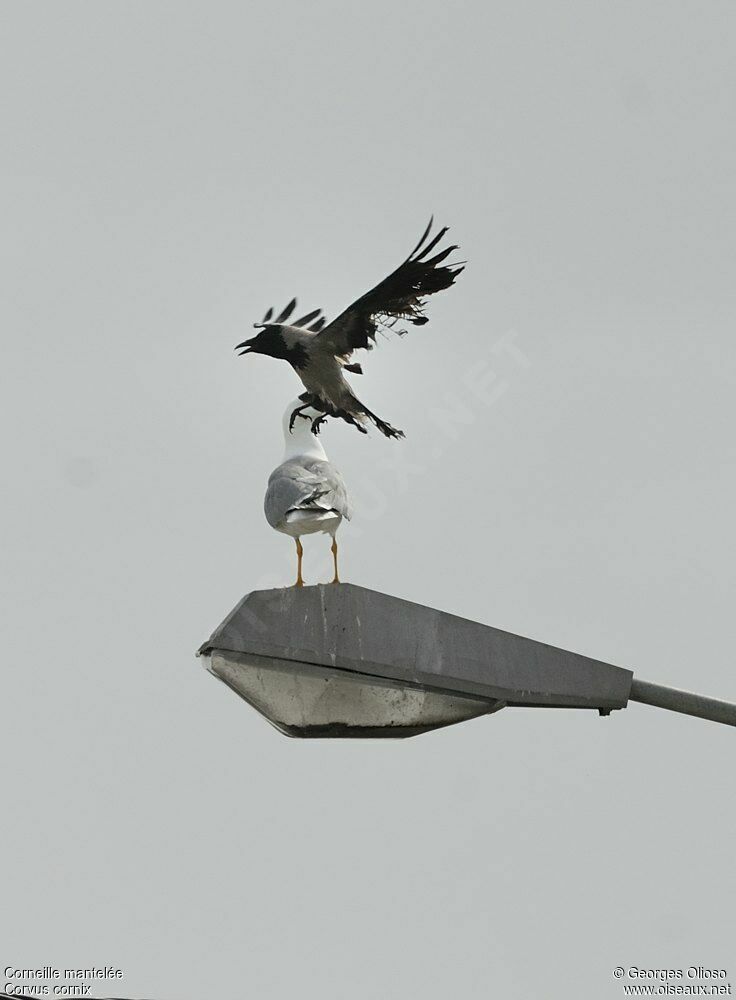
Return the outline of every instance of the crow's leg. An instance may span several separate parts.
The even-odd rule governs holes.
[[[304,581],[302,575],[302,569],[303,547],[299,537],[295,538],[296,545],[298,566],[297,575],[297,579],[294,585],[296,587],[300,587],[304,586]]]
[[[313,434],[316,436],[320,434],[321,426],[327,419],[328,415],[327,413],[323,413],[313,420],[311,429]]]
[[[311,407],[321,412],[319,416],[313,419],[311,428],[312,432],[315,436],[319,435],[323,423],[330,417],[337,416],[338,412],[329,402],[322,399],[315,394],[312,398]]]
[[[289,424],[289,431],[292,432],[296,418],[302,415],[302,411],[308,408],[309,404],[305,404],[305,405],[295,408],[292,413],[290,417]]]
[[[331,583],[336,584],[340,583],[338,572],[338,547],[335,536],[333,534],[332,539],[331,551],[333,556],[334,572],[334,577]]]
[[[297,416],[301,415],[304,410],[314,406],[314,403],[317,399],[310,394],[309,394],[304,393],[299,399],[304,399],[304,395],[308,397],[302,406],[296,408],[291,414],[289,422],[289,431],[292,431]]]

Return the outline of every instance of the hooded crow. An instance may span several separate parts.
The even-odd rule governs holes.
[[[379,329],[393,330],[402,336],[407,330],[395,328],[401,320],[419,326],[429,322],[423,311],[426,297],[450,287],[463,269],[464,262],[443,263],[458,246],[451,245],[430,256],[448,231],[446,226],[430,238],[433,222],[431,218],[429,224],[415,248],[401,265],[380,283],[356,300],[334,320],[328,324],[318,308],[288,323],[296,307],[296,299],[292,299],[274,320],[274,309],[268,310],[262,322],[253,325],[261,332],[235,347],[243,354],[250,353],[262,354],[287,361],[299,376],[306,390],[299,398],[302,404],[293,410],[289,426],[292,430],[298,414],[309,408],[319,412],[312,422],[313,433],[319,433],[321,423],[329,416],[340,418],[353,425],[362,433],[367,433],[365,423],[370,420],[388,438],[402,438],[404,434],[369,410],[354,393],[343,373],[363,374],[360,365],[349,362],[356,349],[372,350]]]

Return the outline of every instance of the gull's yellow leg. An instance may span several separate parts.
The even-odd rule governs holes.
[[[333,556],[334,570],[334,578],[331,583],[335,584],[340,583],[338,572],[338,558],[337,560],[338,548],[337,543],[335,538],[333,536],[333,539],[331,547],[331,551]]]
[[[300,587],[304,586],[304,581],[302,575],[302,569],[303,547],[298,536],[295,540],[296,544],[298,564],[297,580],[293,586]]]

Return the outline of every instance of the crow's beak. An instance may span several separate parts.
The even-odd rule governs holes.
[[[234,348],[236,351],[240,351],[240,356],[252,352],[252,343],[255,338],[251,338],[250,340],[247,340],[239,344]]]

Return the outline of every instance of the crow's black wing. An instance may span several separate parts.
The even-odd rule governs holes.
[[[314,332],[318,332],[325,326],[326,318],[321,315],[322,310],[318,308],[288,323],[292,326],[306,328]],[[294,297],[274,319],[274,308],[268,309],[261,323],[253,325],[257,327],[262,327],[271,324],[285,324],[296,308],[297,301]]]
[[[337,356],[346,356],[356,349],[371,349],[379,326],[391,327],[398,321],[403,320],[419,326],[429,321],[424,312],[424,298],[450,287],[464,268],[457,263],[443,264],[447,257],[459,247],[452,245],[429,257],[448,231],[446,226],[429,240],[433,219],[430,223],[413,251],[399,267],[371,290],[359,298],[318,334],[316,340],[320,347],[327,349]]]

